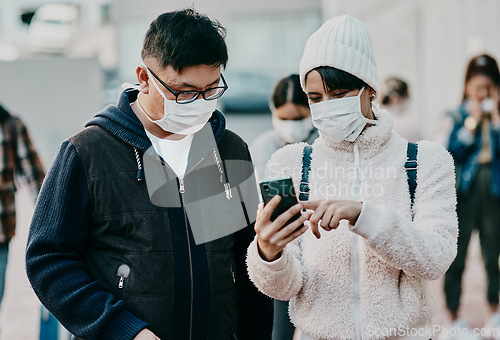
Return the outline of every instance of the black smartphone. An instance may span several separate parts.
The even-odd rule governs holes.
[[[286,211],[291,207],[298,203],[298,200],[295,191],[293,183],[291,177],[287,177],[266,181],[260,182],[260,186],[262,198],[266,205],[275,195],[281,195],[281,200],[278,205],[273,212],[271,216],[271,221],[273,221],[280,215]],[[299,212],[286,222],[285,226],[291,223],[300,217],[301,213]]]

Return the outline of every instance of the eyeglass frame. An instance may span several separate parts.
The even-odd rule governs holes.
[[[181,104],[188,104],[194,102],[201,94],[204,101],[205,100],[214,100],[220,98],[225,92],[229,88],[221,72],[221,77],[224,86],[219,86],[210,88],[203,91],[192,90],[186,91],[180,91],[178,92],[172,89],[155,74],[150,68],[146,66],[149,71],[160,83],[162,85],[174,95],[176,103]],[[193,99],[189,101],[181,102],[178,101],[178,96],[184,93],[198,93],[198,95],[193,97]],[[218,88],[224,89],[220,94],[220,95],[214,98],[208,98],[210,99],[205,98],[205,93]]]

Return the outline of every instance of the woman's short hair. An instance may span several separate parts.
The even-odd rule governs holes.
[[[322,79],[325,91],[332,91],[338,89],[349,90],[349,91],[353,90],[360,89],[364,86],[365,88],[369,88],[369,85],[357,77],[339,69],[331,67],[323,66],[313,69],[319,73]]]

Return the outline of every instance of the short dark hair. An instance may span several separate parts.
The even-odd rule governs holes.
[[[490,78],[496,87],[500,85],[500,72],[496,60],[487,54],[483,54],[475,57],[471,59],[467,67],[465,78],[465,86],[471,78],[477,75],[484,75]],[[466,100],[465,87],[464,88],[464,94],[463,99]]]
[[[385,105],[389,104],[390,97],[394,95],[403,98],[409,98],[408,84],[403,80],[399,78],[395,77],[390,77],[385,79],[384,84],[384,88],[382,92],[381,99],[381,104]]]
[[[279,80],[274,89],[271,99],[272,99],[272,103],[275,108],[278,108],[289,102],[294,103],[292,104],[308,107],[308,100],[307,96],[302,89],[300,83],[300,78],[298,74],[292,74]]]
[[[366,89],[370,86],[357,77],[339,69],[331,67],[323,66],[314,69],[319,73],[322,79],[325,91],[332,91],[337,89],[352,90],[360,89],[364,86]]]
[[[145,36],[141,56],[144,61],[147,58],[153,58],[164,68],[171,65],[177,72],[181,72],[184,67],[202,65],[221,66],[225,69],[228,59],[227,47],[225,41],[225,29],[219,22],[197,12],[193,9],[186,9],[178,11],[169,12],[162,14],[152,22]]]

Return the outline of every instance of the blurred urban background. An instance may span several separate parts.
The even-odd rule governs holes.
[[[219,102],[219,107],[227,113],[228,125],[250,143],[255,136],[272,126],[267,102],[274,82],[283,75],[298,72],[299,61],[307,38],[329,17],[347,13],[362,20],[370,31],[380,77],[398,76],[409,82],[411,97],[410,111],[425,138],[432,139],[443,112],[458,105],[462,97],[466,63],[472,56],[486,52],[498,60],[500,56],[500,19],[500,0],[373,0],[369,1],[355,0],[185,0],[156,1],[108,0],[51,1],[41,0],[0,0],[0,103],[24,120],[47,169],[61,141],[82,128],[85,122],[104,106],[115,102],[124,82],[135,83],[135,68],[141,63],[140,52],[143,37],[151,21],[160,13],[181,8],[192,7],[217,19],[227,28],[229,63],[224,73],[229,89]],[[0,327],[2,339],[37,339],[39,311],[24,274],[24,239],[32,210],[19,206],[18,236],[14,241],[7,276],[6,296],[1,311]],[[18,204],[29,201],[21,199]]]

